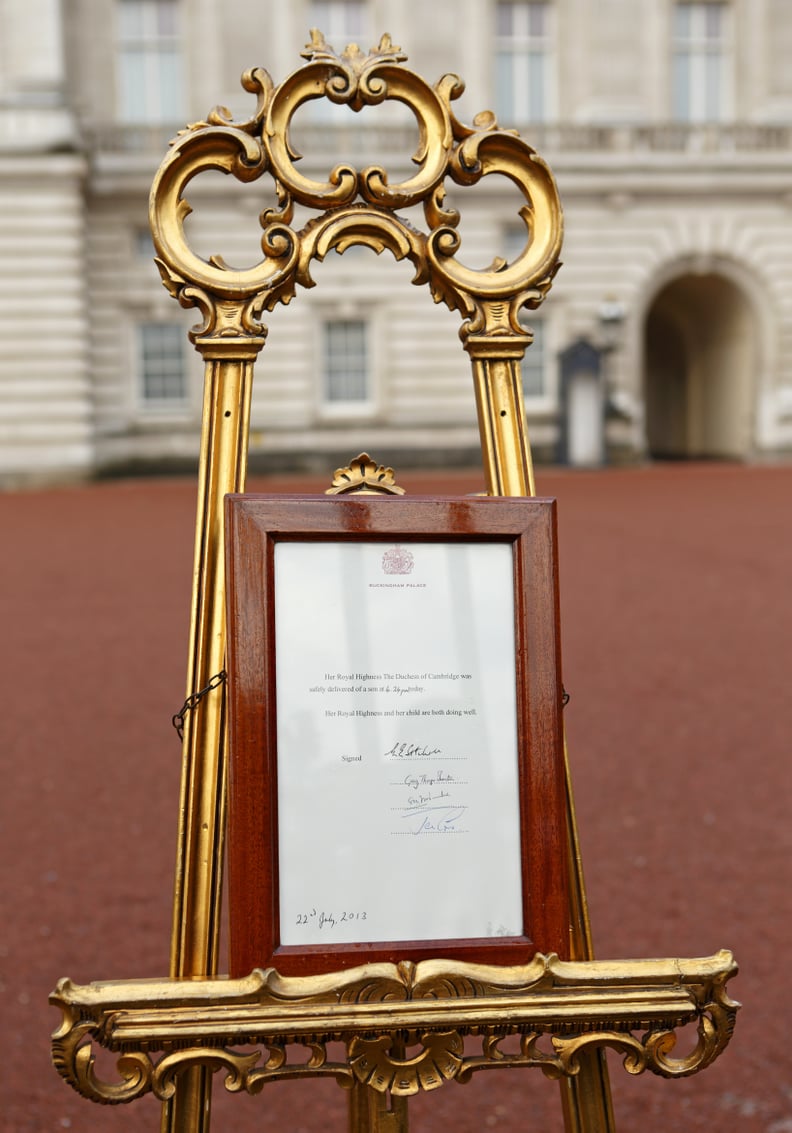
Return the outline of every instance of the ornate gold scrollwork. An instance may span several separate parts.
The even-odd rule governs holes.
[[[227,1090],[257,1093],[268,1080],[329,1074],[347,1088],[358,1082],[401,1096],[437,1088],[448,1080],[466,1081],[477,1070],[508,1066],[535,1067],[551,1078],[573,1077],[580,1072],[582,1053],[607,1046],[621,1053],[628,1073],[648,1071],[666,1077],[686,1077],[709,1065],[723,1051],[731,1036],[738,1005],[726,995],[726,983],[737,970],[730,953],[722,952],[708,959],[683,961],[561,962],[554,956],[537,955],[529,965],[511,968],[432,961],[399,964],[374,964],[324,976],[283,977],[273,970],[255,972],[244,980],[160,980],[94,984],[83,988],[63,979],[50,998],[63,1012],[63,1023],[53,1036],[53,1060],[61,1076],[83,1096],[105,1104],[121,1104],[148,1093],[167,1100],[177,1073],[195,1065],[224,1073]],[[105,1082],[95,1073],[91,1042],[117,1054],[118,1083]],[[697,1045],[685,1058],[670,1058],[678,1029],[692,1023],[697,1027]],[[285,1045],[302,1043],[310,1053],[306,1062],[286,1062]],[[328,1059],[327,1042],[346,1042],[345,1060]],[[466,1053],[463,1037],[480,1035],[481,1054]],[[519,1038],[516,1052],[503,1049],[509,1035]],[[243,1053],[230,1048],[250,1045],[267,1049]]]
[[[349,1048],[349,1063],[358,1081],[371,1086],[381,1092],[389,1091],[398,1096],[410,1096],[422,1089],[427,1091],[435,1089],[458,1076],[463,1062],[464,1044],[459,1032],[449,1031],[423,1035],[420,1051],[411,1057],[401,1057],[393,1050],[397,1045],[391,1035],[384,1035],[373,1039],[353,1038]]]
[[[354,493],[397,495],[404,495],[404,489],[396,485],[393,468],[377,465],[367,453],[361,453],[350,465],[336,470],[333,479],[331,488],[327,489],[325,495],[336,495]]]
[[[356,243],[413,260],[416,284],[428,283],[435,300],[461,312],[467,321],[461,333],[513,334],[528,342],[517,318],[521,306],[541,303],[556,270],[563,229],[560,205],[551,172],[530,146],[514,132],[501,130],[490,111],[477,116],[471,127],[459,123],[450,106],[464,88],[458,76],[446,75],[433,87],[403,64],[407,58],[386,34],[368,55],[352,43],[339,56],[315,30],[303,56],[308,62],[277,86],[262,68],[244,73],[241,84],[258,98],[252,118],[238,122],[221,106],[177,136],[151,187],[150,216],[158,266],[166,288],[185,306],[199,306],[205,322],[193,332],[193,338],[261,334],[258,316],[293,297],[296,284],[312,287],[309,262]],[[320,97],[348,105],[355,112],[390,100],[405,105],[415,117],[419,135],[414,175],[394,184],[381,166],[335,165],[324,182],[315,180],[297,170],[300,155],[291,141],[292,119],[301,106]],[[251,268],[231,268],[218,255],[206,260],[191,250],[183,226],[192,209],[183,193],[195,175],[215,169],[248,183],[266,174],[272,178],[280,207],[261,212],[263,259]],[[459,213],[444,207],[447,181],[466,187],[497,173],[514,183],[525,201],[515,216],[526,227],[525,247],[510,265],[498,258],[487,270],[469,269],[455,257],[460,248]],[[392,210],[422,205],[428,230],[420,232]],[[292,228],[295,203],[322,212],[299,231]]]

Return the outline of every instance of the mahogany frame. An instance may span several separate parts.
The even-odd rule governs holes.
[[[526,963],[538,952],[570,956],[568,837],[564,769],[556,519],[555,500],[499,497],[266,496],[241,494],[226,496],[226,548],[228,623],[229,801],[228,867],[230,975],[239,977],[257,968],[273,966],[283,975],[319,974],[371,962],[398,962],[440,958],[509,965]],[[523,934],[505,937],[285,946],[280,943],[279,906],[274,548],[278,540],[320,541],[449,542],[498,541],[513,545],[517,727]],[[493,870],[514,868],[514,862],[482,862],[482,882]]]

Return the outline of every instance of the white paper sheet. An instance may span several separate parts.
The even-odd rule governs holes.
[[[512,549],[507,543],[319,542],[277,542],[275,549],[280,939],[284,945],[489,937],[522,933]]]

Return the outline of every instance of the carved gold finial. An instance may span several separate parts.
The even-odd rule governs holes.
[[[347,467],[336,470],[332,483],[332,487],[326,490],[325,494],[345,494],[349,493],[364,494],[404,495],[406,491],[395,483],[393,469],[375,463],[367,453],[361,453]]]
[[[357,43],[348,43],[340,56],[326,40],[323,33],[318,29],[312,28],[310,32],[311,40],[300,55],[310,62],[323,61],[337,67],[346,65],[352,68],[355,73],[360,74],[365,67],[370,67],[377,63],[384,62],[400,63],[406,61],[407,57],[399,46],[393,43],[388,33],[383,34],[377,47],[372,47],[368,55],[364,54]]]

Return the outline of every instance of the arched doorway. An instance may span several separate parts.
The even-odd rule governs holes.
[[[751,452],[755,381],[757,372],[757,330],[752,309],[742,290],[725,276],[712,272],[684,274],[675,278],[657,294],[646,316],[644,349],[647,444],[649,455],[658,458],[747,457]]]

